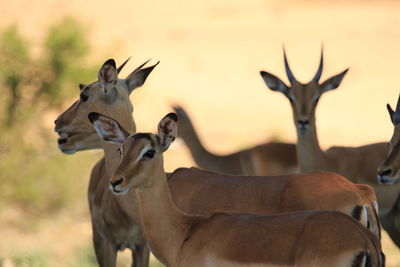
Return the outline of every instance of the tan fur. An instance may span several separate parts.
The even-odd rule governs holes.
[[[371,233],[350,217],[342,213],[334,211],[311,211],[269,216],[261,216],[245,214],[217,213],[207,216],[191,216],[179,210],[175,205],[168,186],[167,177],[164,171],[161,145],[158,143],[161,139],[151,134],[151,140],[144,138],[139,139],[129,138],[123,144],[124,155],[122,161],[112,177],[111,182],[121,181],[118,185],[114,187],[114,191],[136,189],[140,210],[140,214],[146,237],[154,254],[164,263],[168,266],[310,266],[350,266],[358,253],[362,251],[368,251],[371,255],[372,266],[383,266],[380,257],[381,250],[379,240]],[[156,152],[152,158],[142,158],[138,163],[134,160],[145,147],[149,147]],[[191,175],[199,174],[205,176],[206,172],[194,169],[184,169],[186,179],[191,181]],[[185,194],[185,188],[181,188],[180,194]],[[229,178],[225,176],[225,183],[229,184]],[[237,191],[235,196],[240,197]],[[303,174],[308,176],[313,174]]]
[[[179,208],[185,212],[192,214],[209,215],[215,212],[227,211],[248,213],[260,215],[267,215],[304,210],[326,209],[337,210],[352,215],[354,210],[358,207],[367,206],[371,210],[375,210],[372,202],[377,200],[373,190],[365,185],[355,185],[343,177],[334,173],[320,171],[303,174],[280,176],[231,176],[195,169],[182,168],[167,176],[173,197]],[[379,220],[372,213],[368,221],[364,220],[364,226],[368,226],[376,235],[380,236]],[[124,143],[122,150],[124,155],[141,154],[141,151],[128,152],[129,146]],[[136,166],[136,160],[130,160],[131,155],[124,168],[131,170]],[[121,177],[121,183],[117,186],[125,187],[130,181]],[[103,137],[108,141],[111,133]],[[98,120],[99,126],[103,120],[100,116]],[[158,142],[153,135],[153,143]],[[103,127],[107,127],[108,123],[103,123]],[[144,145],[139,149],[145,149]],[[131,183],[137,183],[133,179]],[[360,215],[358,219],[364,219]],[[100,133],[105,132],[100,129]]]
[[[265,72],[261,73],[266,83],[272,90],[281,92],[289,98],[293,113],[293,117],[297,132],[297,155],[301,171],[322,170],[330,171],[338,173],[355,183],[366,184],[374,188],[378,198],[379,208],[379,214],[382,221],[382,224],[397,245],[400,246],[400,229],[393,226],[394,221],[388,221],[386,215],[392,212],[399,198],[400,184],[392,187],[379,184],[376,175],[376,169],[384,160],[388,152],[389,146],[385,143],[379,143],[371,144],[359,147],[332,147],[324,151],[320,147],[317,136],[315,112],[318,100],[324,92],[335,89],[340,83],[347,70],[321,83],[314,81],[304,84],[300,83],[295,80],[288,86],[275,76]],[[301,122],[308,122],[307,127],[302,127]]]
[[[140,225],[140,219],[135,195],[131,193],[127,196],[123,197],[112,194],[109,189],[109,181],[104,159],[98,162],[92,171],[88,192],[89,196],[89,205],[91,214],[93,235],[93,239],[96,255],[100,266],[115,266],[116,262],[116,254],[118,249],[122,250],[126,248],[131,249],[134,260],[134,266],[148,266],[149,260],[149,252]]]
[[[304,210],[324,209],[337,210],[351,215],[356,206],[368,205],[369,209],[374,209],[372,202],[376,197],[373,190],[369,186],[353,184],[343,177],[335,173],[319,171],[293,175],[265,177],[245,176],[231,176],[214,173],[193,168],[189,169],[181,168],[170,174],[168,179],[172,195],[178,207],[187,213],[194,214],[208,215],[216,211],[228,211],[241,212],[262,215],[267,215]],[[380,237],[380,228],[378,218],[372,214],[369,219],[371,230]]]
[[[131,114],[133,110],[129,95],[136,87],[141,86],[154,66],[142,69],[143,65],[134,71],[125,79],[118,79],[116,69],[105,64],[99,72],[104,76],[113,79],[111,84],[103,83],[100,80],[83,87],[80,93],[88,97],[86,101],[79,99],[69,108],[59,116],[55,122],[55,130],[60,135],[60,139],[67,138],[66,142],[59,145],[60,150],[68,154],[87,149],[104,148],[105,157],[96,164],[92,171],[89,184],[88,197],[92,223],[93,240],[96,256],[100,266],[115,266],[118,249],[122,250],[126,248],[131,249],[134,260],[132,266],[145,267],[149,265],[149,251],[142,233],[135,193],[123,198],[113,195],[109,190],[109,176],[114,170],[119,161],[120,156],[115,146],[104,143],[98,136],[88,118],[89,112],[102,112],[108,115],[117,117],[120,125],[134,133],[136,128]],[[115,97],[110,98],[110,93],[116,93]],[[140,82],[131,86],[129,82]]]
[[[129,99],[129,95],[124,80],[119,80],[116,87],[118,91],[119,96],[114,103],[110,104],[102,100],[104,93],[98,81],[95,82],[86,86],[81,92],[89,96],[87,101],[85,102],[79,99],[58,117],[56,121],[55,131],[62,137],[67,136],[67,142],[59,145],[60,150],[69,154],[82,150],[91,149],[102,148],[101,141],[87,117],[90,112],[105,112],[111,114],[131,114],[133,111],[133,107]],[[132,116],[121,116],[121,125],[132,132],[136,131],[136,127],[134,122]]]
[[[377,171],[380,176],[384,176],[386,178],[387,185],[391,185],[396,183],[399,184],[398,181],[400,178],[400,125],[395,123],[393,134],[389,143],[390,150],[385,159],[378,168]],[[381,175],[379,174],[386,170],[391,170],[390,174]]]
[[[205,149],[200,140],[189,117],[183,107],[177,106],[173,107],[179,118],[178,129],[178,134],[184,141],[188,147],[191,154],[194,160],[198,166],[204,169],[221,173],[239,175],[277,175],[294,173],[298,171],[297,164],[296,145],[294,144],[275,142],[270,142],[226,155],[217,155],[212,153]]]
[[[390,147],[388,155],[378,168],[377,170],[378,176],[379,181],[386,184],[383,186],[389,187],[398,188],[400,184],[399,182],[400,176],[400,125],[398,120],[400,104],[400,97],[394,112],[389,105],[387,105],[392,122],[394,126],[393,134],[390,141]],[[389,212],[386,212],[382,219],[383,225],[388,231],[390,235],[397,245],[400,247],[400,195],[396,203]]]

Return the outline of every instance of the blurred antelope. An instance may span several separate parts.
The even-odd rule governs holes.
[[[294,121],[297,133],[297,153],[299,165],[301,171],[319,170],[324,170],[336,172],[344,176],[354,183],[368,184],[374,188],[378,197],[379,207],[379,213],[383,228],[387,230],[393,241],[400,247],[400,227],[396,225],[394,220],[387,216],[395,206],[399,204],[398,200],[400,189],[400,185],[389,187],[379,184],[376,178],[376,170],[379,165],[385,158],[388,152],[388,147],[387,143],[379,143],[371,144],[359,147],[332,147],[324,151],[320,148],[317,135],[315,119],[315,112],[318,101],[323,93],[336,89],[340,84],[348,69],[328,79],[321,83],[319,81],[322,73],[323,65],[323,56],[322,51],[319,67],[313,79],[308,84],[303,84],[297,81],[290,68],[284,50],[284,60],[286,72],[291,86],[288,86],[277,77],[269,73],[261,71],[261,75],[267,85],[271,90],[283,93],[289,100],[292,108]]]
[[[376,197],[373,189],[365,185],[355,185],[339,175],[328,172],[312,172],[303,174],[280,176],[232,176],[215,173],[192,168],[179,168],[167,179],[174,199],[180,209],[190,214],[210,215],[216,212],[239,212],[260,215],[265,215],[306,210],[326,209],[340,211],[352,216],[380,238],[380,225],[373,203],[376,203]],[[115,120],[97,113],[90,113],[89,118],[94,125],[99,135],[105,140],[110,142],[112,140],[116,143],[122,143],[130,134],[119,125]],[[153,150],[144,156],[152,157]],[[124,156],[126,148],[120,148]]]
[[[203,146],[187,113],[181,106],[174,106],[173,108],[178,115],[179,121],[178,127],[179,129],[178,134],[186,144],[194,160],[199,167],[208,170],[221,173],[237,175],[280,175],[294,173],[298,172],[297,164],[296,145],[288,143],[270,142],[230,154],[226,155],[217,155],[210,152]]]
[[[400,163],[399,151],[400,141],[400,95],[394,112],[388,103],[387,107],[392,122],[394,126],[394,131],[392,137],[390,141],[390,146],[389,153],[384,161],[377,170],[378,176],[378,181],[383,184],[398,187],[399,184],[398,181],[400,177],[400,171],[399,173]],[[396,236],[397,240],[400,240],[400,196],[396,203],[393,207],[389,212],[385,214],[385,219],[383,220],[393,222],[389,225],[397,235]]]
[[[397,183],[400,178],[400,129],[400,96],[399,96],[396,107],[394,111],[388,103],[387,106],[391,121],[394,126],[394,131],[391,139],[389,143],[390,147],[389,152],[385,160],[379,167],[377,170],[378,174],[378,181],[383,184],[390,185]]]
[[[384,258],[378,238],[348,215],[334,211],[311,211],[269,216],[259,216],[247,214],[217,213],[207,216],[195,216],[186,214],[176,207],[170,192],[167,179],[171,179],[174,174],[165,174],[162,153],[166,151],[176,136],[177,126],[177,116],[173,113],[168,114],[159,123],[157,135],[146,133],[131,135],[120,127],[116,121],[93,112],[88,117],[94,124],[98,133],[108,142],[121,143],[122,158],[110,181],[110,189],[117,195],[129,194],[131,188],[136,189],[141,218],[146,238],[153,253],[159,260],[168,266],[219,266],[326,266],[384,266]],[[186,178],[190,180],[190,175],[197,174],[189,171]],[[181,194],[185,194],[184,188],[181,188]]]
[[[126,63],[126,60],[117,70],[114,59],[110,59],[104,63],[98,73],[98,80],[88,85],[80,85],[80,99],[57,118],[55,129],[59,136],[58,142],[60,150],[67,154],[71,154],[81,150],[97,148],[103,148],[105,155],[93,168],[90,179],[88,192],[89,204],[92,222],[93,240],[96,256],[100,266],[115,266],[117,251],[127,248],[131,249],[134,260],[133,266],[148,266],[149,258],[149,251],[143,237],[139,222],[139,216],[136,204],[136,198],[133,193],[128,197],[121,198],[110,193],[108,189],[108,181],[112,173],[119,162],[119,153],[114,146],[105,143],[98,136],[87,118],[89,112],[102,112],[108,115],[117,117],[122,125],[134,133],[136,129],[132,116],[133,107],[129,97],[133,90],[143,85],[147,77],[158,63],[152,67],[143,68],[147,62],[141,65],[124,79],[119,79],[118,74]]]

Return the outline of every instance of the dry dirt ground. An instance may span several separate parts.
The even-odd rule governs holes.
[[[89,38],[99,61],[113,56],[119,63],[130,55],[134,57],[126,69],[131,69],[149,58],[160,60],[160,64],[143,87],[132,95],[135,108],[134,114],[139,131],[153,131],[160,118],[170,110],[170,103],[180,103],[188,109],[206,146],[214,152],[225,153],[263,142],[272,137],[294,142],[295,134],[288,102],[282,95],[269,91],[264,85],[259,75],[260,70],[269,71],[285,79],[281,44],[285,44],[292,69],[299,80],[306,81],[312,77],[318,64],[321,44],[323,43],[325,54],[325,66],[322,80],[350,66],[350,71],[339,89],[322,97],[317,112],[319,136],[323,147],[334,145],[357,145],[387,140],[391,137],[392,127],[385,106],[387,102],[395,104],[399,92],[398,79],[400,71],[400,16],[400,3],[396,1],[268,1],[263,0],[233,1],[224,0],[208,1],[182,0],[158,1],[39,0],[1,0],[0,28],[17,22],[23,33],[29,36],[33,48],[38,47],[48,26],[66,15],[77,17],[90,31]],[[77,214],[62,214],[56,218],[48,218],[33,231],[27,233],[7,225],[1,229],[0,256],[22,247],[53,247],[55,260],[59,256],[67,262],[68,255],[80,247],[90,245],[90,227],[84,203]],[[189,166],[193,164],[186,149],[179,141],[166,156],[167,171],[180,166]],[[383,240],[388,266],[400,266],[400,252],[385,235]],[[52,119],[48,123],[50,131]],[[4,212],[2,217],[9,215]]]

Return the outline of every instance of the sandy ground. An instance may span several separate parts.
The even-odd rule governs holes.
[[[132,55],[133,61],[127,66],[122,75],[149,58],[162,61],[143,87],[133,94],[132,99],[135,107],[134,116],[140,131],[153,131],[161,117],[170,110],[170,103],[181,103],[189,111],[206,146],[214,152],[225,153],[263,142],[272,136],[294,142],[295,134],[288,102],[282,95],[268,91],[258,74],[261,69],[271,72],[285,80],[281,44],[285,44],[292,69],[299,80],[306,81],[313,76],[318,64],[321,43],[324,47],[326,61],[322,81],[350,66],[350,71],[339,89],[322,97],[317,110],[319,137],[323,147],[334,145],[357,145],[388,140],[393,130],[385,107],[386,103],[395,104],[399,91],[398,82],[400,62],[400,16],[400,2],[392,1],[269,1],[260,0],[238,1],[217,0],[213,1],[184,1],[180,0],[160,1],[140,1],[122,0],[118,1],[78,0],[61,1],[57,0],[1,0],[0,28],[15,23],[19,25],[23,33],[29,36],[34,49],[40,44],[48,26],[66,15],[77,17],[90,31],[89,38],[94,49],[93,58],[98,61],[112,56],[119,62]],[[56,225],[60,231],[52,231],[53,220],[49,219],[32,234],[23,233],[12,228],[2,231],[0,243],[0,255],[17,246],[34,246],[35,242],[44,246],[60,246],[60,250],[67,250],[90,242],[90,226],[86,215],[75,223],[75,216],[61,215]],[[167,169],[172,170],[179,166],[189,166],[193,164],[184,146],[178,142],[166,156]],[[399,266],[400,252],[385,235],[383,242],[389,266]],[[55,240],[63,239],[62,246]],[[13,240],[5,245],[5,240]]]

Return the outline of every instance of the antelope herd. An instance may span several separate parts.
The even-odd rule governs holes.
[[[96,258],[100,266],[116,266],[117,252],[129,248],[132,252],[132,266],[149,266],[150,250],[165,266],[301,266],[385,266],[385,258],[380,244],[381,226],[400,248],[400,133],[400,96],[395,110],[387,106],[395,130],[389,144],[379,143],[356,147],[334,147],[322,151],[317,137],[315,111],[322,93],[338,88],[348,69],[320,83],[324,60],[322,52],[319,66],[313,79],[307,85],[298,82],[291,70],[284,50],[284,64],[290,85],[286,84],[275,75],[262,71],[261,76],[269,89],[283,93],[290,101],[297,134],[297,144],[270,142],[228,155],[215,155],[206,150],[197,134],[189,116],[182,106],[173,106],[175,112],[165,115],[158,124],[158,133],[137,133],[130,96],[135,89],[142,86],[157,64],[146,68],[146,61],[124,79],[117,77],[128,60],[118,67],[113,59],[107,60],[99,70],[97,81],[80,87],[79,99],[55,120],[55,131],[59,134],[58,147],[63,153],[70,154],[83,150],[103,148],[104,156],[93,168],[89,182],[88,197]],[[183,138],[199,168],[179,168],[170,174],[164,171],[163,154],[178,135]]]

